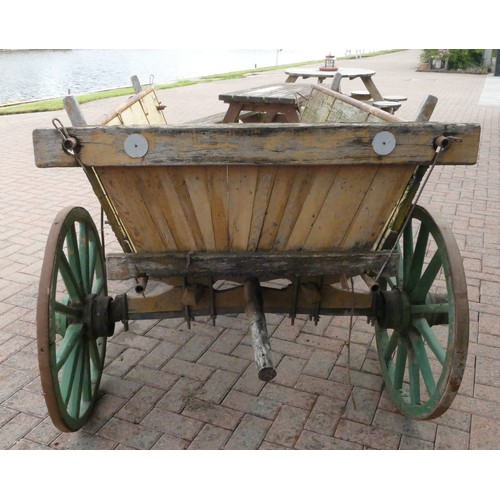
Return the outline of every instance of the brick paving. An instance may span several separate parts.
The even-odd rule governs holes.
[[[420,202],[435,208],[451,223],[464,260],[470,301],[470,344],[464,381],[449,411],[434,421],[415,422],[397,413],[383,388],[374,346],[373,331],[362,318],[356,321],[351,340],[350,369],[347,364],[348,319],[322,317],[317,326],[299,317],[293,326],[285,315],[267,315],[278,378],[267,384],[257,379],[244,316],[219,316],[215,327],[206,318],[198,318],[189,330],[183,319],[136,321],[127,333],[120,330],[110,339],[99,400],[90,421],[78,433],[59,433],[48,417],[38,376],[35,317],[38,280],[48,230],[58,210],[69,205],[84,205],[98,222],[100,209],[87,181],[78,169],[37,169],[34,164],[31,134],[36,127],[50,127],[54,116],[69,123],[63,111],[0,117],[0,396],[0,449],[211,449],[327,449],[331,450],[392,449],[500,449],[500,231],[500,105],[488,97],[500,91],[496,76],[416,72],[420,51],[412,50],[345,63],[377,70],[375,81],[384,94],[402,94],[409,97],[397,114],[411,120],[428,93],[439,98],[433,121],[481,123],[482,133],[478,165],[435,169]],[[169,122],[173,124],[224,111],[225,105],[216,98],[220,92],[284,81],[283,71],[273,71],[233,80],[224,80],[160,91]],[[119,106],[123,99],[92,102],[82,107],[88,123],[96,123],[101,115]],[[110,295],[129,290],[130,282],[110,283]],[[117,245],[108,229],[106,236],[107,250],[117,250]],[[355,81],[344,84],[345,91],[359,87]]]

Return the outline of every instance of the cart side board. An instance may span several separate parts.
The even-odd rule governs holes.
[[[418,164],[431,164],[434,154],[433,140],[443,134],[460,138],[437,159],[440,164],[470,164],[476,162],[479,127],[474,125],[446,124],[383,123],[356,125],[222,125],[198,127],[184,126],[87,127],[68,129],[69,134],[76,137],[82,147],[79,156],[82,163],[94,169],[125,230],[133,252],[198,251],[324,251],[369,250],[373,248],[386,223],[405,190]],[[34,135],[36,165],[41,166],[72,166],[78,163],[61,149],[61,135],[55,130],[35,130]],[[375,135],[381,131],[393,133],[396,139],[396,147],[389,155],[377,155],[371,145]],[[142,158],[129,157],[123,143],[135,133],[147,142],[147,151]]]

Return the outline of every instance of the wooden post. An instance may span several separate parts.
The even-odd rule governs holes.
[[[77,127],[83,127],[87,125],[86,121],[82,113],[78,102],[74,96],[68,96],[63,99],[63,104],[68,116],[70,119],[72,126]]]
[[[415,120],[417,122],[428,122],[435,108],[438,101],[437,97],[430,95],[429,94],[422,104],[417,116]]]
[[[337,72],[333,78],[332,81],[330,88],[332,90],[338,92],[340,92],[340,87],[342,76],[340,72]]]
[[[255,361],[257,366],[259,379],[266,382],[272,380],[277,374],[275,369],[272,363],[270,351],[271,348],[263,309],[263,302],[261,289],[258,278],[247,278],[244,282],[244,290],[245,310],[249,323],[249,331],[251,335],[252,343],[254,349]]]
[[[131,81],[134,88],[135,93],[137,94],[139,93],[143,90],[138,77],[136,75],[132,75],[134,76],[131,76]]]

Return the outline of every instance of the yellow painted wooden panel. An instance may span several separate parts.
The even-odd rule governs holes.
[[[123,124],[119,116],[115,116],[115,117],[111,119],[111,120],[106,123],[106,125],[111,126],[118,126]]]
[[[122,120],[124,125],[147,125],[148,121],[143,109],[139,100],[136,103],[125,109],[120,113],[121,120]]]
[[[156,125],[166,124],[167,122],[164,111],[156,109],[161,104],[158,100],[158,98],[155,92],[151,91],[141,99],[143,109],[146,115],[148,123],[152,125],[158,124]]]

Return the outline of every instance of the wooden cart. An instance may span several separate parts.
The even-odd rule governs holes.
[[[85,208],[71,207],[59,212],[50,231],[41,274],[37,313],[39,362],[44,394],[53,423],[63,431],[76,431],[87,421],[94,406],[103,369],[107,338],[113,335],[115,323],[148,318],[184,317],[188,323],[195,317],[247,312],[259,379],[269,381],[275,376],[264,313],[307,315],[316,322],[321,314],[365,316],[374,323],[380,364],[386,388],[398,410],[410,417],[423,420],[438,417],[449,407],[461,383],[468,346],[468,301],[464,270],[457,244],[448,225],[428,209],[412,204],[427,169],[433,165],[475,164],[481,128],[472,124],[404,122],[384,112],[325,89],[315,87],[299,124],[259,124],[167,125],[153,88],[142,90],[99,126],[87,126],[73,101],[66,102],[73,126],[66,128],[57,120],[54,127],[33,131],[36,166],[80,168],[86,173],[124,253],[105,256],[97,228]],[[123,280],[135,277],[137,293],[108,296],[107,279]],[[367,291],[353,289],[354,279],[363,278]],[[148,280],[164,284],[147,294]]]

